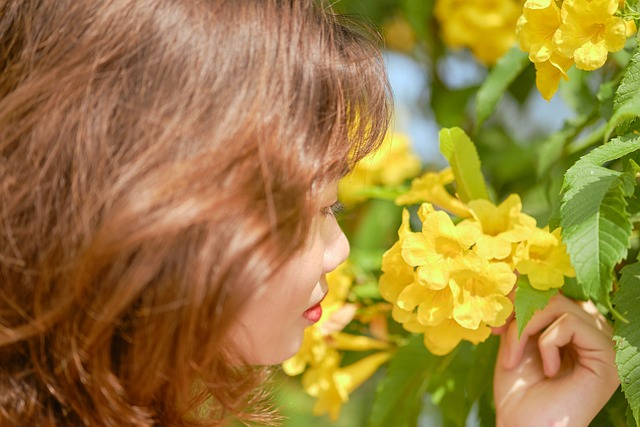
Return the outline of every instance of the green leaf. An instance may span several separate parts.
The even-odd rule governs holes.
[[[569,107],[580,115],[589,115],[598,105],[589,86],[589,80],[592,75],[592,73],[586,71],[580,70],[575,67],[571,67],[567,72],[568,80],[562,82],[558,89],[562,99]],[[613,96],[613,92],[611,92],[611,99]]]
[[[468,398],[472,402],[479,400],[484,393],[492,390],[492,385],[495,363],[497,358],[499,343],[499,336],[493,335],[484,342],[474,346],[472,351],[473,357],[473,362],[467,382],[466,390]]]
[[[589,296],[584,288],[579,285],[575,277],[565,277],[565,282],[562,288],[562,293],[569,298],[576,300],[583,301],[589,300]]]
[[[423,394],[429,377],[442,358],[437,357],[428,352],[425,348],[422,335],[413,335],[407,344],[401,347],[390,361],[387,375],[378,385],[369,423],[369,427],[385,427],[389,426],[402,427],[409,427],[417,425],[417,419],[421,411]]]
[[[397,232],[400,222],[402,207],[396,205],[391,201],[373,199],[359,209],[357,218],[358,222],[356,230],[351,236],[351,243],[354,249],[366,251],[376,250],[389,248],[397,239]],[[348,219],[349,213],[345,213],[345,219]]]
[[[440,409],[445,426],[452,427],[464,427],[466,423],[472,404],[469,398],[468,389],[470,378],[470,374],[477,366],[478,360],[474,357],[473,346],[470,342],[462,342],[453,352],[444,357],[440,365],[430,378],[428,390],[431,396],[431,400]]]
[[[640,96],[640,49],[637,48],[630,62],[625,70],[619,87],[614,98],[614,111],[629,101]]]
[[[492,115],[499,101],[509,86],[516,78],[530,63],[528,59],[528,53],[524,52],[518,48],[511,48],[498,62],[484,81],[477,93],[476,105],[477,117],[477,127],[479,127],[486,119]]]
[[[628,126],[626,126],[640,115],[640,48],[636,48],[635,52],[624,72],[619,86],[616,92],[613,102],[613,114],[607,125],[607,139],[613,131],[616,127],[619,134],[623,134],[629,131]]]
[[[640,264],[636,263],[626,266],[621,272],[620,287],[614,296],[613,303],[617,310],[627,321],[616,319],[614,326],[614,338],[616,342],[616,363],[623,391],[631,408],[636,423],[640,422],[640,288]]]
[[[515,318],[517,325],[519,338],[527,323],[531,320],[536,311],[541,310],[546,306],[551,298],[558,293],[558,289],[550,289],[546,291],[542,291],[532,288],[530,284],[527,276],[520,275],[518,279],[514,302]]]
[[[631,230],[631,222],[626,210],[627,204],[626,198],[632,194],[634,182],[633,178],[624,173],[608,169],[600,165],[626,155],[640,148],[640,138],[624,137],[613,141],[595,149],[580,159],[567,171],[563,185],[561,211],[561,223],[563,238],[575,269],[578,282],[589,296],[602,303],[611,288],[613,267],[626,256]]]
[[[618,126],[626,123],[640,116],[640,93],[639,97],[630,99],[618,108],[614,109],[614,112],[610,120],[608,121],[605,134],[605,140],[609,138],[613,132]],[[624,133],[625,131],[619,129],[619,133]]]
[[[488,195],[483,175],[482,174],[480,161],[474,144],[469,138],[463,130],[457,127],[443,129],[439,132],[440,150],[449,163],[455,176],[456,190],[461,200],[465,203],[477,199],[488,199]]]
[[[446,87],[441,83],[434,82],[432,86],[431,107],[436,119],[436,122],[442,126],[447,127],[457,126],[463,123],[467,120],[467,115],[465,106],[469,103],[469,99],[477,92],[477,86],[467,87],[455,90],[450,89]]]
[[[553,164],[557,162],[561,159],[564,148],[569,138],[572,137],[574,133],[574,129],[564,129],[549,136],[547,140],[538,145],[537,152],[537,176],[542,177],[546,174]]]

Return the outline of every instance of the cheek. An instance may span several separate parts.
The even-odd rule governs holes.
[[[302,317],[303,312],[324,295],[325,290],[320,282],[322,271],[321,246],[314,243],[305,251],[291,260],[285,268],[255,294],[255,298],[248,302],[239,319],[238,326],[234,334],[234,343],[251,364],[279,364],[296,353],[302,343],[305,328],[311,324]]]

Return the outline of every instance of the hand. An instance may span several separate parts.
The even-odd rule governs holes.
[[[567,427],[586,427],[606,403],[619,385],[611,327],[592,303],[579,303],[557,294],[544,310],[535,314],[524,330],[519,341],[516,322],[512,321],[501,335],[501,340],[494,378],[494,395],[498,427],[558,426]]]

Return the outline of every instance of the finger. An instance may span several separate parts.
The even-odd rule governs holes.
[[[492,335],[496,335],[500,336],[505,334],[515,317],[515,312],[512,312],[508,318],[507,319],[504,325],[497,327],[491,327],[491,331]]]
[[[613,329],[610,323],[606,319],[600,312],[592,301],[586,301],[584,302],[579,302],[578,304],[583,310],[594,318],[596,323],[597,328],[602,331],[608,335],[613,335]]]
[[[571,313],[587,322],[595,324],[596,320],[573,301],[559,294],[553,297],[543,311],[536,312],[523,331],[519,340],[516,346],[510,348],[509,354],[503,361],[505,369],[511,369],[519,364],[521,358],[526,344],[530,337],[539,333],[561,316],[566,313]],[[508,332],[510,340],[517,339],[517,329],[515,332],[516,336],[512,337],[513,332],[509,328]]]
[[[595,373],[605,373],[614,365],[615,353],[612,338],[601,332],[593,323],[587,322],[571,313],[565,313],[553,322],[540,336],[538,340],[538,346],[542,360],[544,374],[548,377],[555,377],[560,370],[562,363],[562,348],[571,345],[571,349],[579,359],[575,362],[580,366],[590,370]]]

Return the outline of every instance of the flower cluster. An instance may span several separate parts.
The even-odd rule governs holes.
[[[615,15],[619,7],[619,0],[527,0],[517,26],[517,33],[521,49],[529,53],[529,58],[536,66],[536,85],[544,98],[548,100],[554,95],[561,79],[567,79],[567,71],[575,64],[578,69],[590,71],[602,67],[606,61],[609,53],[619,51],[624,47],[627,37],[636,31],[634,21],[627,21]]]
[[[487,200],[474,200],[465,204],[448,194],[444,186],[448,179],[436,179],[448,176],[447,170],[437,174],[431,173],[415,180],[410,191],[396,200],[400,204],[414,204],[420,199],[422,203],[417,213],[421,223],[421,231],[411,231],[409,210],[404,210],[398,240],[383,256],[379,287],[382,297],[393,304],[392,317],[410,332],[423,333],[425,346],[435,355],[444,355],[454,349],[462,339],[478,344],[488,338],[492,327],[503,326],[514,309],[509,296],[516,283],[516,272],[528,275],[532,287],[541,290],[563,286],[565,276],[575,276],[558,229],[551,231],[537,227],[535,219],[523,213],[519,196],[514,193],[497,206]],[[434,208],[432,203],[456,213],[462,219],[456,224],[449,213]],[[425,188],[426,181],[432,184],[432,189]]]
[[[313,410],[315,415],[329,414],[330,418],[335,421],[339,416],[342,405],[348,401],[349,394],[375,373],[377,369],[390,358],[390,344],[385,340],[362,335],[352,335],[341,331],[355,317],[357,306],[346,301],[354,279],[349,269],[349,265],[345,263],[326,276],[329,289],[327,297],[322,301],[323,314],[320,321],[306,329],[301,347],[297,354],[283,363],[283,369],[286,374],[293,376],[302,374],[302,385],[306,393],[317,399]],[[347,366],[341,366],[342,355],[340,351],[372,351],[376,351]]]
[[[487,65],[494,65],[515,42],[515,29],[518,17],[521,13],[521,2],[517,0],[437,0],[435,6],[434,13],[441,27],[441,36],[446,45],[455,48],[467,47],[479,61]]]

